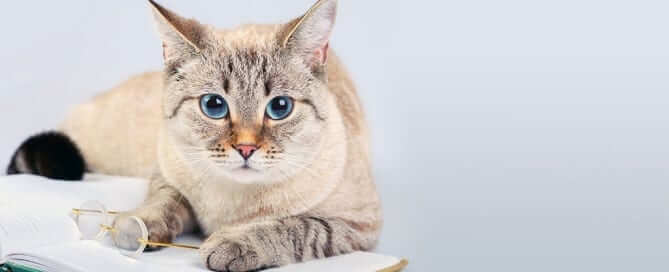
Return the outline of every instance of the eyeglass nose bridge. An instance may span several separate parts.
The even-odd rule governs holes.
[[[102,230],[108,232],[117,232],[117,231],[114,227],[107,225],[102,224],[100,225],[101,229]]]

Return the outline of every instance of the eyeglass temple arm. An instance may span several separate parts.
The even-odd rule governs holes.
[[[138,242],[143,243],[150,246],[167,247],[179,248],[190,249],[199,250],[199,247],[188,245],[167,243],[153,242],[142,239],[137,239]],[[107,231],[116,231],[113,227],[105,225],[101,225],[101,228]]]
[[[153,242],[142,239],[137,239],[138,242],[143,243],[150,246],[167,247],[181,248],[198,250],[200,248],[199,247],[188,245],[167,243]],[[107,231],[117,231],[113,227],[105,225],[101,225],[101,229],[102,228]]]
[[[72,211],[74,214],[89,213],[101,213],[100,211],[96,210],[83,209],[79,209],[73,208]],[[120,212],[112,211],[107,211],[107,213],[112,215],[116,215],[120,214]]]
[[[143,243],[150,246],[167,247],[181,248],[197,250],[201,248],[195,246],[180,244],[164,243],[156,242],[152,242],[141,239],[138,239],[138,242]]]

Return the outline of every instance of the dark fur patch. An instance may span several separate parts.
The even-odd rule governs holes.
[[[310,106],[314,111],[318,120],[323,121],[327,120],[322,116],[321,115],[317,108],[313,102],[314,101],[312,101],[308,99],[303,99],[298,101],[306,104]]]
[[[272,81],[270,80],[266,80],[264,86],[265,92],[265,96],[269,96],[272,90]]]
[[[331,225],[326,220],[316,217],[309,217],[313,220],[316,221],[320,224],[321,224],[324,229],[326,233],[327,237],[325,244],[323,246],[323,252],[325,256],[326,257],[330,257],[335,255],[335,253],[333,247],[333,231]]]
[[[184,102],[191,100],[200,99],[199,97],[194,97],[188,96],[190,97],[186,97],[182,98],[178,104],[174,109],[172,113],[168,116],[167,115],[167,119],[171,119],[175,117],[181,108]]]
[[[229,92],[230,87],[230,83],[229,79],[225,78],[227,79],[224,79],[223,88],[226,94],[230,93]]]
[[[7,175],[20,174],[33,174],[47,177],[53,179],[73,181],[81,180],[86,169],[84,158],[75,143],[71,141],[69,137],[59,132],[46,132],[31,137],[21,144],[13,156],[10,164],[7,170]]]

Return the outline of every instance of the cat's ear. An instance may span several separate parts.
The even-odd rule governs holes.
[[[288,24],[285,29],[281,45],[300,57],[309,65],[313,68],[317,68],[326,64],[328,56],[329,42],[330,36],[334,27],[337,11],[337,0],[319,0],[306,14]]]
[[[152,8],[158,31],[161,37],[163,44],[163,55],[165,62],[167,62],[193,56],[199,54],[205,47],[206,27],[195,20],[184,18],[158,4],[153,0],[147,0]]]

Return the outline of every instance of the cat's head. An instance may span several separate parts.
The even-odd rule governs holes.
[[[163,55],[166,67],[163,106],[166,131],[185,160],[197,174],[205,176],[220,176],[244,184],[280,182],[301,171],[305,171],[324,147],[324,131],[335,111],[333,101],[328,93],[326,69],[329,41],[336,15],[337,0],[320,0],[304,15],[286,24],[274,25],[249,25],[227,30],[217,29],[180,16],[150,0],[163,44]]]

